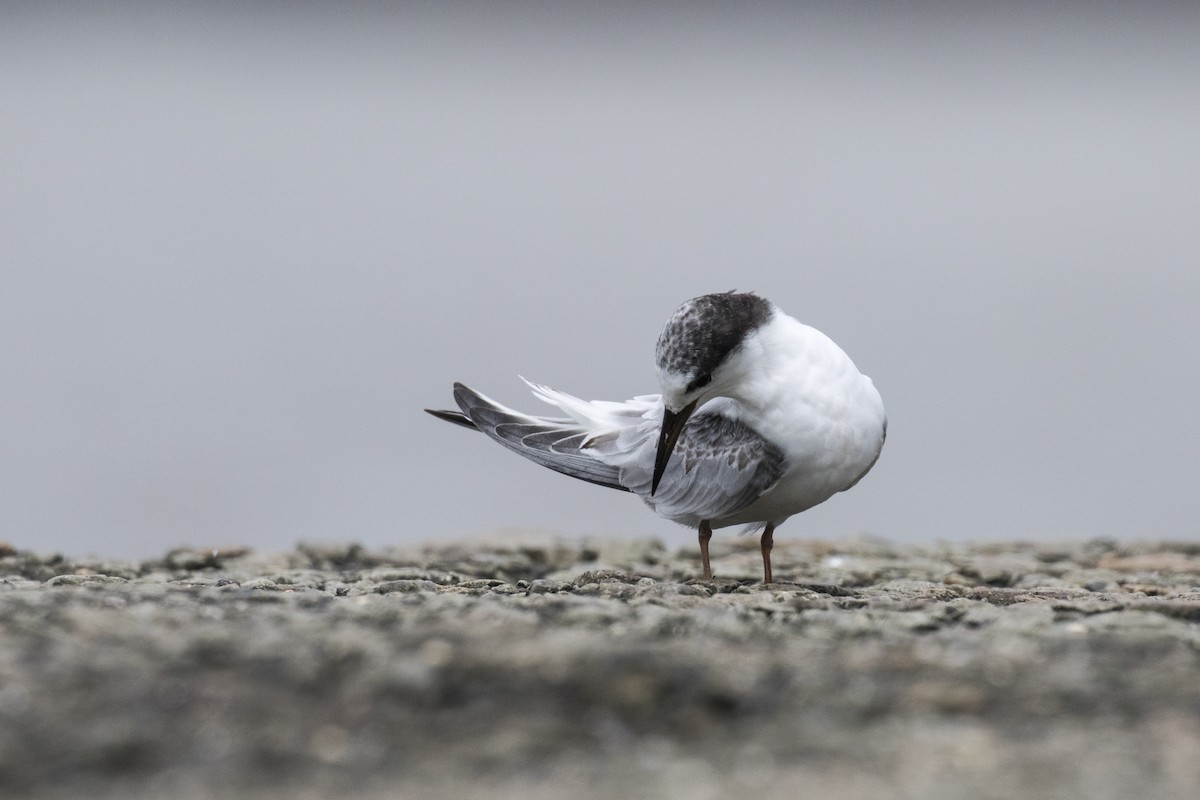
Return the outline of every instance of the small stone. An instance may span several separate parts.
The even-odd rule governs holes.
[[[56,576],[45,582],[47,586],[77,586],[88,585],[119,584],[129,582],[124,578],[105,575],[85,575],[69,574]]]
[[[506,585],[505,581],[497,579],[476,579],[459,582],[457,585],[459,589],[489,589]]]
[[[1108,592],[1118,590],[1119,586],[1113,581],[1102,579],[1094,579],[1088,581],[1083,584],[1083,588],[1090,592]]]
[[[1122,572],[1153,572],[1175,574],[1191,574],[1200,575],[1200,558],[1196,558],[1177,552],[1160,552],[1123,556],[1108,553],[1099,558],[1096,567]]]
[[[438,585],[429,580],[416,580],[406,579],[404,580],[397,580],[387,581],[378,585],[374,590],[380,594],[386,594],[399,592],[403,593],[429,591],[437,591]]]
[[[259,590],[279,590],[282,588],[273,580],[266,577],[259,577],[247,581],[241,582],[240,586],[244,589]]]
[[[634,584],[638,583],[641,578],[633,573],[614,569],[598,569],[587,571],[578,576],[573,582],[576,587],[583,587],[589,584],[611,582]]]
[[[567,592],[574,588],[574,584],[569,582],[546,579],[537,579],[529,582],[529,591],[534,594]]]

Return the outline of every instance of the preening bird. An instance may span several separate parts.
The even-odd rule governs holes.
[[[699,296],[682,304],[667,321],[655,347],[660,394],[639,396],[624,402],[586,401],[547,387],[528,383],[537,398],[559,408],[565,417],[533,416],[510,409],[457,382],[453,394],[460,411],[427,410],[436,417],[481,431],[507,448],[543,466],[585,481],[634,493],[661,516],[697,528],[704,580],[712,577],[708,548],[713,529],[740,524],[759,530],[765,583],[772,583],[771,554],[774,529],[786,519],[854,486],[876,463],[885,439],[887,423],[882,400],[871,379],[862,374],[843,350],[821,332],[792,318],[756,293],[729,293]]]

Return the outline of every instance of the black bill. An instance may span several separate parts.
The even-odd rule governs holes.
[[[655,493],[677,442],[698,401],[697,399],[677,413],[664,408],[663,418],[656,453],[655,464],[652,479],[651,497]]]

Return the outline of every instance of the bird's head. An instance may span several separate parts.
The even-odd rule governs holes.
[[[663,396],[664,408],[652,481],[652,494],[656,491],[674,448],[692,413],[710,399],[723,396],[737,398],[738,390],[749,366],[748,344],[757,330],[767,323],[775,309],[770,302],[754,294],[729,292],[698,297],[683,303],[669,319],[658,340],[656,354],[659,381]]]

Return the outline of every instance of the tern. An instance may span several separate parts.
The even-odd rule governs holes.
[[[750,531],[760,530],[764,585],[772,583],[771,553],[775,528],[789,518],[855,485],[875,465],[885,440],[887,423],[883,402],[871,379],[861,373],[845,352],[823,333],[796,320],[759,294],[730,292],[700,296],[683,303],[669,318],[656,344],[656,359],[661,394],[638,396],[624,402],[588,401],[526,381],[536,397],[558,408],[566,417],[535,416],[512,410],[457,382],[453,394],[460,411],[425,410],[438,418],[480,431],[505,447],[541,465],[576,478],[637,495],[660,516],[698,529],[703,579],[712,579],[708,545],[713,529],[742,524]]]

